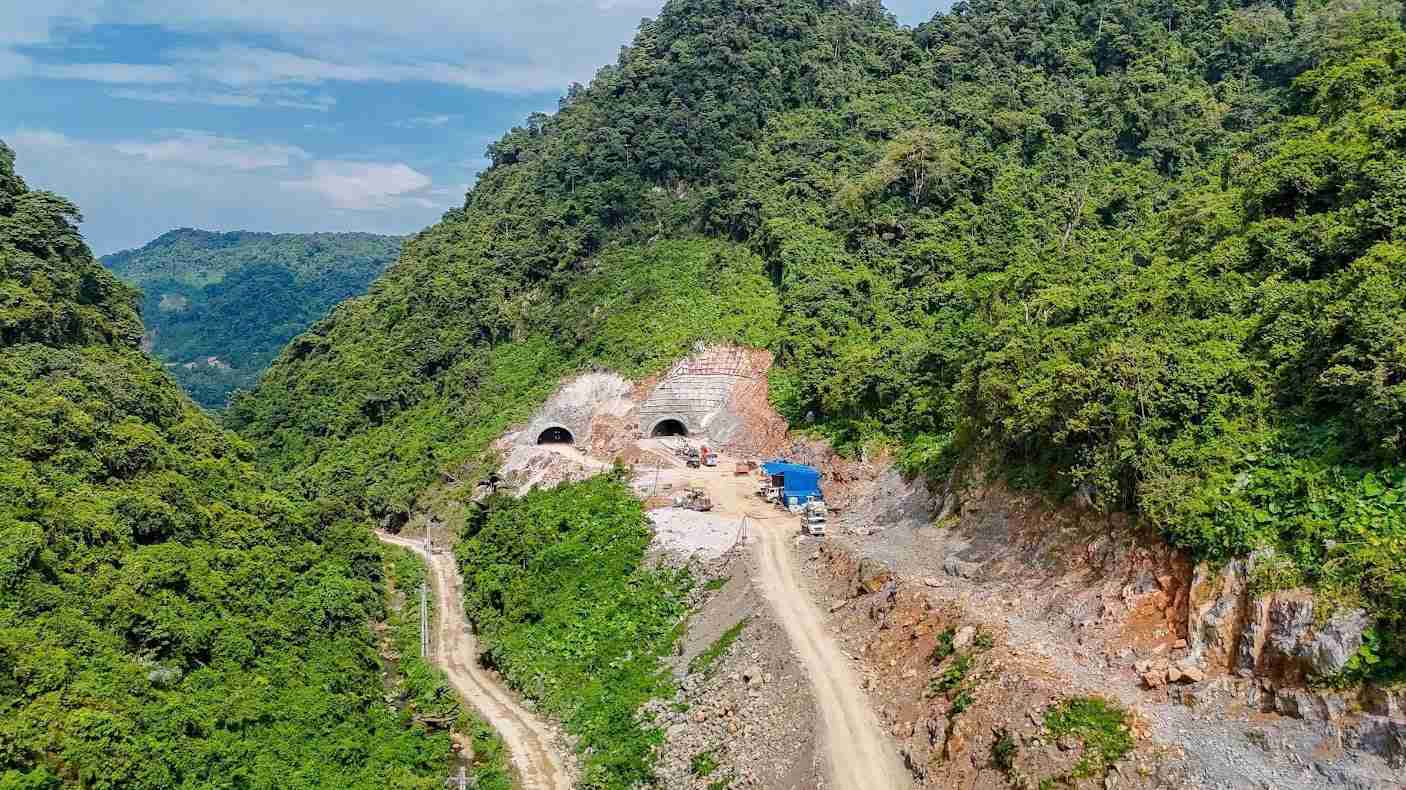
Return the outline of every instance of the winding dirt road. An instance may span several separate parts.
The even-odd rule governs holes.
[[[443,669],[454,688],[503,738],[509,750],[512,764],[525,790],[569,790],[572,786],[569,763],[554,747],[550,729],[537,717],[522,707],[510,692],[479,667],[476,643],[463,611],[459,590],[462,584],[452,554],[433,554],[426,551],[422,541],[376,532],[382,542],[414,551],[425,561],[431,585],[437,600],[438,624],[432,639],[433,662]]]
[[[730,459],[705,476],[707,489],[722,513],[747,517],[748,533],[756,538],[754,545],[761,588],[804,666],[823,720],[832,786],[838,790],[904,790],[912,786],[911,779],[870,706],[850,661],[826,631],[823,615],[801,585],[790,541],[795,536],[797,520],[761,503],[754,495],[755,478],[735,477],[722,471],[732,467]]]

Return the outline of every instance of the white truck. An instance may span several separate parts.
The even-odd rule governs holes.
[[[828,509],[823,501],[812,497],[806,502],[801,511],[802,527],[802,533],[814,537],[823,537],[826,533]]]

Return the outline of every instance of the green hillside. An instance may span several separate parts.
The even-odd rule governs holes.
[[[941,480],[975,462],[1017,483],[1136,514],[1194,556],[1219,559],[1273,546],[1284,560],[1270,584],[1312,583],[1335,601],[1364,604],[1380,621],[1354,673],[1402,672],[1406,613],[1406,187],[1406,42],[1399,5],[1376,2],[1232,2],[975,0],[914,29],[899,28],[877,3],[834,0],[673,0],[589,86],[573,89],[554,116],[536,115],[489,147],[492,165],[458,210],[407,243],[403,261],[372,288],[291,344],[254,393],[235,402],[232,418],[265,462],[311,494],[340,496],[377,517],[404,513],[439,471],[475,458],[498,428],[542,398],[559,372],[594,364],[653,370],[690,339],[748,333],[711,319],[778,301],[777,325],[755,334],[778,353],[775,400],[792,419],[807,415],[843,449],[871,442],[895,444],[908,470]],[[709,310],[647,309],[627,320],[618,313],[677,283]],[[722,260],[734,289],[715,289],[683,250]],[[629,342],[657,334],[669,343],[627,350]]]
[[[141,248],[105,256],[101,262],[125,282],[143,291],[142,311],[152,353],[165,364],[181,386],[206,408],[223,409],[234,389],[251,387],[286,343],[347,298],[361,294],[398,257],[401,239],[362,233],[280,234],[241,232],[219,233],[181,228],[167,233]]]
[[[328,501],[311,502],[275,489],[255,467],[251,446],[211,422],[138,347],[143,332],[134,292],[95,262],[76,229],[78,209],[60,196],[28,189],[14,170],[14,153],[0,143],[0,788],[174,788],[440,788],[449,753],[448,736],[427,733],[384,704],[381,668],[368,622],[382,618],[380,552],[356,515]]]

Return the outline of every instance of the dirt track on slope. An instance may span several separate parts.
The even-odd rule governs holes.
[[[790,544],[798,520],[760,502],[752,493],[755,478],[730,476],[721,470],[732,467],[729,458],[705,476],[706,486],[720,512],[746,517],[749,534],[756,538],[754,548],[762,591],[804,666],[822,716],[832,786],[838,790],[898,790],[911,787],[911,778],[880,726],[849,660],[826,630],[823,616],[799,581],[794,553]]]
[[[530,790],[568,790],[573,786],[568,762],[555,748],[550,729],[543,721],[523,708],[509,691],[478,666],[476,642],[467,624],[459,594],[461,582],[451,554],[432,554],[426,551],[423,542],[378,532],[377,537],[383,542],[413,551],[425,560],[431,585],[437,600],[438,621],[432,636],[432,661],[443,669],[454,688],[503,738],[509,751],[511,762],[523,788]]]

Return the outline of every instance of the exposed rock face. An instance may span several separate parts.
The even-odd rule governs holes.
[[[682,424],[691,435],[734,452],[756,453],[786,434],[787,424],[769,408],[766,399],[766,375],[773,361],[768,352],[729,346],[706,347],[700,344],[691,355],[675,364],[650,391],[638,410],[638,429],[643,436],[650,436],[663,421],[672,420]]]
[[[932,586],[895,576],[876,591],[865,589],[860,568],[888,567],[823,543],[809,560],[830,593],[857,597],[852,605],[833,607],[832,622],[848,652],[856,658],[883,727],[893,738],[917,788],[987,788],[1061,786],[1063,777],[1076,787],[1105,787],[1109,780],[1122,790],[1182,785],[1174,768],[1166,767],[1154,750],[1135,749],[1109,774],[1072,779],[1088,745],[1077,735],[1055,738],[1045,726],[1045,712],[1071,694],[1068,684],[1050,673],[1042,658],[1009,649],[1001,629],[967,620],[961,605],[937,599]],[[1009,765],[999,765],[991,757],[998,741],[1007,745]]]
[[[1317,624],[1313,594],[1307,589],[1294,589],[1252,596],[1247,579],[1255,566],[1253,561],[1233,561],[1215,573],[1204,563],[1196,569],[1192,584],[1192,607],[1189,616],[1189,640],[1192,652],[1213,667],[1235,672],[1243,677],[1264,677],[1283,683],[1300,683],[1312,675],[1324,676],[1339,673],[1362,645],[1363,634],[1370,621],[1362,609],[1347,609],[1335,612],[1325,623]]]
[[[1268,631],[1264,648],[1255,659],[1256,675],[1299,681],[1305,673],[1305,665],[1297,660],[1303,652],[1301,648],[1314,624],[1314,603],[1310,592],[1305,590],[1292,590],[1272,594],[1269,599],[1268,610]]]
[[[1364,709],[1371,713],[1379,716],[1406,719],[1406,688],[1389,689],[1377,686],[1369,686],[1364,689],[1363,698]]]
[[[1237,560],[1229,563],[1218,573],[1213,573],[1207,564],[1203,563],[1195,569],[1191,586],[1191,605],[1188,618],[1188,641],[1193,654],[1202,657],[1211,664],[1225,667],[1238,666],[1250,657],[1237,651],[1248,641],[1255,646],[1255,653],[1263,643],[1262,627],[1256,627],[1249,640],[1241,639],[1242,629],[1251,625],[1252,618],[1245,618],[1243,610],[1249,581],[1244,561]]]
[[[1039,733],[1040,711],[1050,698],[1072,693],[1119,694],[1125,706],[1147,715],[1146,726],[1160,744],[1186,751],[1166,764],[1166,776],[1122,770],[1077,786],[1132,787],[1147,777],[1158,787],[1400,788],[1393,766],[1400,764],[1404,695],[1398,690],[1338,691],[1313,687],[1313,677],[1340,671],[1360,647],[1367,618],[1360,610],[1325,611],[1306,589],[1256,593],[1257,563],[1274,560],[1266,553],[1218,566],[1195,567],[1156,538],[1119,517],[1048,503],[990,482],[963,490],[949,520],[917,526],[883,524],[837,531],[810,559],[834,583],[830,594],[854,595],[861,556],[878,558],[895,571],[896,597],[880,589],[851,604],[830,607],[839,632],[870,671],[870,690],[918,783],[932,787],[1012,787],[1012,776],[988,774],[996,730],[1003,728],[1020,747],[1011,769],[1022,780],[1058,772],[1065,759],[1079,759],[1077,744],[1054,742]],[[951,627],[952,643],[965,627],[979,622],[996,646],[978,657],[972,677],[984,682],[934,695],[932,677],[949,666],[929,659],[938,634]],[[845,512],[869,515],[887,503],[860,500]],[[1021,641],[1020,652],[1005,649],[1003,635]],[[955,704],[961,691],[971,691],[971,707]],[[919,593],[935,606],[917,610]],[[1172,771],[1187,771],[1188,782],[1173,777]]]
[[[1364,633],[1369,623],[1365,612],[1359,609],[1336,612],[1325,625],[1319,628],[1308,646],[1308,658],[1314,670],[1320,674],[1334,674],[1343,670],[1349,661],[1362,646]]]

